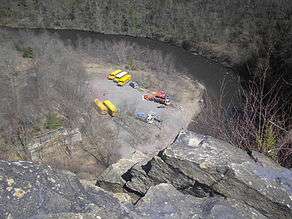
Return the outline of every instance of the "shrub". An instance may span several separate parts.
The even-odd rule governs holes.
[[[49,113],[47,116],[46,122],[45,124],[45,128],[47,129],[54,130],[52,129],[57,129],[61,127],[62,127],[62,121],[58,116],[56,113]]]
[[[243,96],[245,102],[244,106],[239,107],[224,107],[220,101],[207,97],[205,99],[205,106],[201,113],[192,125],[194,130],[203,134],[210,135],[230,143],[248,151],[256,150],[264,153],[276,161],[279,149],[278,144],[284,133],[281,127],[285,123],[283,119],[273,114],[277,111],[275,108],[270,111],[270,105],[258,105],[254,103],[247,97]],[[260,114],[262,110],[268,113],[266,114]],[[255,94],[251,93],[247,95],[253,96]]]
[[[129,58],[128,61],[127,66],[126,64],[126,69],[133,70],[131,71],[135,70],[138,70],[137,64],[135,62],[133,58]]]
[[[23,56],[22,54],[23,58],[31,58],[31,60],[34,56],[33,53],[33,49],[30,47],[26,47],[28,48],[24,48],[23,51]]]
[[[277,150],[278,137],[276,131],[274,131],[274,127],[272,125],[268,125],[266,128],[264,134],[263,132],[263,136],[258,136],[257,141],[258,148],[259,146],[261,150],[262,151],[269,155],[272,159],[277,160],[277,156],[278,148]]]
[[[280,147],[279,145],[279,149],[278,158],[280,163],[284,166],[289,167],[287,168],[292,168],[292,129],[290,129],[290,130],[285,136],[281,142]]]
[[[16,44],[15,45],[15,49],[21,53],[23,58],[32,58],[30,59],[34,58],[33,50],[32,47],[24,47],[19,45],[19,43],[18,43]]]
[[[13,9],[7,8],[0,8],[0,17],[7,18],[12,18],[10,17],[14,16],[14,14],[12,10]]]

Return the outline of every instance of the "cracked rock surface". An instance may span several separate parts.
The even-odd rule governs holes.
[[[147,157],[147,156],[142,153],[143,152],[136,151],[127,158],[120,159],[117,163],[113,164],[108,168],[98,177],[96,185],[108,190],[110,190],[116,193],[117,192],[123,192],[123,187],[126,181],[123,177],[123,174],[134,165],[148,158]]]
[[[241,206],[250,207],[264,216],[270,218],[292,218],[292,171],[282,167],[274,163],[266,157],[257,153],[253,153],[253,158],[249,156],[246,152],[225,142],[206,136],[199,135],[191,132],[181,133],[174,143],[162,151],[157,156],[136,163],[125,173],[126,177],[124,187],[137,194],[145,198],[151,190],[150,188],[161,183],[166,183],[170,184],[183,193],[194,196],[198,198],[220,198],[236,200]],[[255,218],[251,214],[250,218]]]
[[[262,214],[249,207],[244,207],[236,202],[235,200],[226,200],[223,198],[216,197],[204,198],[199,198],[186,194],[181,193],[173,186],[169,184],[163,183],[155,186],[151,187],[146,194],[136,205],[136,209],[139,213],[141,215],[147,218],[217,218],[252,218],[252,216],[259,218],[265,218]]]
[[[225,199],[221,197],[208,197],[200,198],[180,192],[172,185],[164,183],[150,187],[145,196],[141,198],[134,206],[128,199],[126,194],[118,193],[114,194],[104,190],[85,181],[80,182],[74,174],[67,172],[54,170],[49,167],[30,163],[31,162],[14,162],[0,161],[1,190],[0,191],[0,218],[19,219],[77,219],[81,218],[85,219],[104,218],[193,218],[251,218],[252,215],[258,218],[265,218],[262,214],[257,211],[234,200]]]
[[[132,213],[116,198],[110,193],[96,187],[81,184],[77,177],[73,174],[69,172],[59,171],[54,170],[47,166],[37,165],[30,162],[16,162],[0,161],[0,218],[18,219],[35,218],[57,218],[61,217],[74,218],[73,215],[79,214],[86,215],[90,218],[106,217],[115,218],[133,218]]]
[[[174,143],[163,150],[155,157],[147,157],[138,152],[127,159],[114,164],[99,177],[97,184],[105,188],[101,188],[84,181],[80,182],[76,176],[69,172],[55,170],[47,166],[35,164],[28,162],[18,162],[0,161],[0,218],[18,219],[29,218],[41,219],[46,218],[53,219],[81,218],[85,219],[104,218],[201,218],[292,218],[292,181],[291,170],[280,167],[264,156],[253,152],[254,159],[240,149],[226,143],[207,136],[202,136],[191,132],[180,134]]]

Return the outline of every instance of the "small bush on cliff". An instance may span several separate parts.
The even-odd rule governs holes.
[[[138,70],[137,64],[135,62],[133,58],[129,58],[131,59],[128,59],[128,62],[126,66],[126,70],[127,69],[134,71],[132,70]]]
[[[62,122],[58,115],[55,113],[49,113],[47,116],[45,125],[46,129],[58,129],[58,128],[62,127]]]
[[[33,58],[33,49],[30,47],[26,47],[28,48],[24,48],[23,51],[23,56],[22,54],[23,58]]]
[[[15,45],[15,49],[21,53],[23,58],[34,58],[34,55],[32,47],[28,46],[28,47],[19,46],[21,45],[17,44]]]
[[[277,136],[278,138],[276,131],[274,131],[274,127],[271,125],[267,127],[266,126],[265,132],[261,137],[260,134],[257,138],[256,143],[260,148],[260,150],[265,152],[267,154],[273,159],[276,160],[277,158]]]

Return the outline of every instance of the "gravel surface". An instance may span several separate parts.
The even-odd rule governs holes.
[[[170,97],[179,101],[172,101],[172,105],[164,108],[159,108],[160,104],[153,102],[144,100],[143,96],[150,92],[147,90],[143,91],[132,88],[128,84],[122,87],[117,86],[115,82],[107,79],[108,73],[112,71],[112,68],[102,67],[101,65],[87,64],[86,67],[90,66],[89,70],[92,76],[89,83],[93,100],[95,98],[102,100],[109,99],[120,109],[120,117],[114,118],[109,117],[108,122],[120,127],[119,140],[121,144],[120,150],[121,156],[126,155],[136,149],[140,150],[146,153],[151,154],[155,153],[170,144],[181,129],[186,129],[189,123],[196,114],[200,112],[199,102],[202,92],[202,86],[199,84],[194,82],[187,78],[183,78],[177,77],[177,80],[169,80],[168,84],[173,82],[174,86],[168,86],[174,89],[168,92],[175,93],[180,93],[180,98],[174,97]],[[160,123],[148,124],[136,119],[134,115],[138,112],[148,113],[153,112],[163,121]],[[178,81],[186,85],[185,87],[175,86]],[[135,72],[131,72],[131,73],[135,81]],[[146,72],[143,74],[150,74],[152,73]],[[169,77],[165,77],[167,81]]]

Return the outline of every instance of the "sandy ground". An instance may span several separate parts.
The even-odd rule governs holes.
[[[101,100],[110,99],[119,109],[120,113],[118,117],[114,118],[108,117],[107,123],[120,128],[118,139],[120,144],[119,151],[122,157],[126,156],[130,153],[137,149],[148,154],[154,154],[171,143],[180,130],[186,129],[191,120],[200,110],[199,103],[203,87],[199,84],[187,78],[175,77],[168,80],[168,75],[164,77],[168,84],[167,87],[171,89],[166,91],[175,95],[171,96],[172,101],[172,105],[164,108],[159,108],[160,104],[153,102],[144,100],[143,96],[149,92],[145,91],[141,91],[134,89],[128,85],[121,87],[117,86],[113,81],[107,79],[108,74],[117,68],[105,65],[99,65],[91,61],[85,60],[84,64],[90,77],[89,86],[93,101],[96,97]],[[155,112],[162,121],[162,123],[148,124],[135,118],[136,112],[142,112],[146,113]],[[141,77],[141,71],[137,71],[130,71],[134,80]],[[145,71],[142,72],[145,76],[153,73]]]

